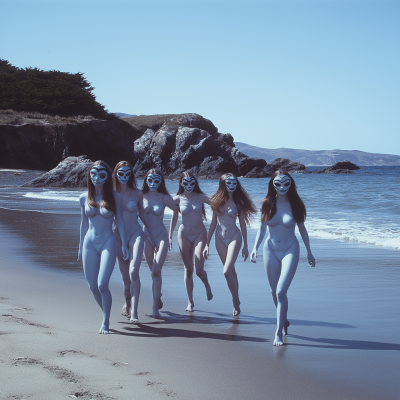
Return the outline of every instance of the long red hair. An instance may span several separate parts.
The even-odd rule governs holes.
[[[161,182],[157,190],[159,193],[163,193],[164,194],[169,195],[169,193],[166,187],[165,180],[164,176],[160,170],[152,168],[147,173],[144,179],[143,184],[141,189],[144,194],[148,193],[150,191],[149,187],[147,183],[147,178],[149,174],[157,174],[161,176]]]
[[[266,196],[263,200],[261,211],[261,221],[265,222],[271,220],[276,213],[276,198],[277,194],[273,183],[274,178],[279,175],[285,175],[289,177],[291,181],[291,185],[286,195],[288,199],[291,206],[292,211],[294,220],[298,223],[303,223],[306,218],[306,208],[303,202],[297,192],[296,185],[293,178],[289,173],[284,170],[276,170],[272,175],[268,185],[268,191]]]
[[[87,199],[87,203],[90,208],[97,208],[98,204],[95,198],[95,187],[92,182],[90,175],[90,172],[93,167],[99,165],[106,169],[108,174],[107,179],[103,185],[103,189],[102,198],[100,204],[101,207],[113,212],[116,210],[116,205],[113,193],[113,186],[112,171],[108,164],[102,160],[98,160],[91,165],[88,172],[87,179],[88,194]]]
[[[253,202],[248,194],[242,186],[237,178],[234,174],[230,173],[226,173],[220,177],[219,186],[215,194],[211,198],[211,204],[212,210],[216,212],[220,212],[220,208],[224,205],[229,198],[229,193],[226,187],[225,181],[230,177],[236,178],[237,180],[237,185],[236,189],[232,194],[232,198],[239,212],[243,212],[244,218],[247,225],[250,225],[250,221],[255,213],[256,213],[256,209]]]

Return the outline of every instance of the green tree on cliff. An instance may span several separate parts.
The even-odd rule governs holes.
[[[37,68],[27,68],[23,69],[12,66],[7,60],[0,59],[0,109],[11,109],[17,111],[27,111],[68,117],[78,115],[91,115],[96,118],[103,119],[113,119],[116,115],[108,113],[104,106],[97,102],[93,92],[94,89],[81,72],[75,74],[57,71],[44,71]]]

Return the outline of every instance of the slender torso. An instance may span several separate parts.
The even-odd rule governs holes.
[[[205,228],[203,221],[202,204],[199,199],[199,195],[197,193],[193,195],[188,197],[184,194],[179,195],[179,206],[182,217],[182,230],[186,235],[191,236],[196,235],[204,230]]]
[[[113,234],[112,229],[113,221],[114,217],[114,213],[104,208],[99,206],[96,208],[90,208],[87,203],[87,195],[85,201],[85,213],[88,217],[89,222],[89,226],[87,231],[86,236],[93,244],[102,244]]]
[[[152,234],[156,237],[164,230],[166,230],[163,221],[164,211],[165,207],[163,199],[164,199],[164,194],[160,194],[154,195],[143,194],[143,202],[144,210],[147,215],[148,223]],[[145,228],[145,233],[147,233],[147,228]]]
[[[285,202],[276,202],[276,209],[277,207],[276,213],[271,220],[267,221],[268,229],[268,236],[266,240],[266,244],[273,250],[279,251],[283,251],[289,248],[293,243],[296,239],[295,233],[295,229],[296,223],[293,217],[292,210],[289,202],[287,201]]]
[[[142,229],[138,221],[138,203],[139,199],[134,190],[129,190],[121,194],[123,201],[123,219],[125,224],[126,230],[126,237],[129,239],[138,229]]]
[[[229,199],[222,207],[221,206],[218,214],[217,212],[217,224],[216,229],[218,237],[219,235],[223,239],[227,239],[233,236],[239,230],[236,225],[236,221],[238,214],[238,209],[233,200]]]

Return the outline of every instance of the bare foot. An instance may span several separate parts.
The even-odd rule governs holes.
[[[130,322],[133,323],[137,323],[139,322],[138,315],[139,314],[135,313],[130,317]]]
[[[210,301],[213,297],[213,296],[210,285],[209,284],[206,288],[207,300]]]
[[[184,310],[187,312],[193,312],[194,310],[194,303],[189,303],[186,309]]]
[[[162,294],[161,293],[160,298],[158,304],[158,308],[159,310],[163,308],[163,303],[161,299]]]
[[[153,307],[153,313],[152,311],[153,318],[159,319],[161,318],[161,314],[159,313],[158,309],[154,309]]]
[[[121,311],[121,315],[122,315],[128,318],[130,317],[130,311],[127,306],[127,304],[124,304]]]
[[[287,319],[284,325],[283,332],[283,336],[287,336],[288,334],[288,328],[290,325],[290,323]]]
[[[105,324],[103,324],[100,329],[99,332],[99,334],[109,334],[109,326]]]
[[[234,307],[232,315],[236,317],[237,315],[238,317],[241,311],[239,306],[235,307]]]
[[[275,338],[273,345],[276,346],[283,346],[283,339],[281,335],[277,335],[276,333]]]

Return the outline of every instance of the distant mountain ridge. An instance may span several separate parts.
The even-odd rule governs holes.
[[[115,112],[114,114],[120,118],[127,118],[136,117],[137,115],[123,113],[119,112]]]
[[[355,150],[307,150],[283,148],[273,149],[262,148],[239,142],[234,142],[239,151],[251,157],[263,158],[268,163],[277,158],[287,158],[293,161],[301,163],[307,166],[328,166],[333,164],[338,161],[348,160],[360,166],[400,166],[400,156],[387,154],[371,153]]]

